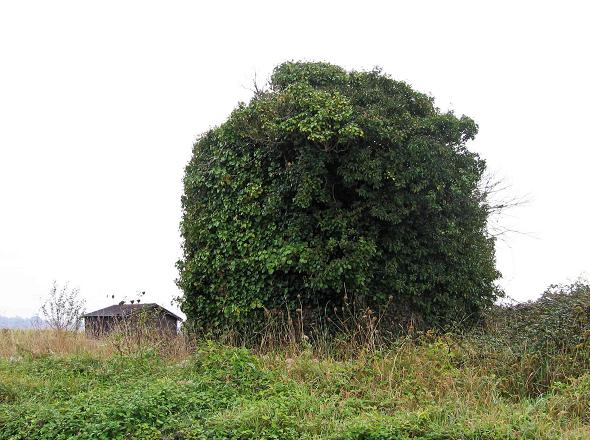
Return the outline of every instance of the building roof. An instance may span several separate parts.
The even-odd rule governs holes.
[[[108,317],[127,316],[139,311],[154,309],[159,309],[165,313],[173,317],[177,320],[183,320],[180,317],[155,303],[146,303],[142,304],[117,304],[85,314],[82,318],[93,317]]]

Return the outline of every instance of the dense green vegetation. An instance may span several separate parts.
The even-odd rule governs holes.
[[[179,263],[183,310],[197,329],[207,332],[244,331],[250,333],[263,322],[264,312],[308,313],[307,322],[316,322],[317,315],[334,317],[346,302],[390,313],[392,321],[411,319],[425,326],[474,322],[499,294],[493,282],[499,277],[494,265],[494,241],[485,233],[489,208],[479,186],[486,163],[466,148],[466,143],[477,134],[477,125],[469,118],[439,111],[431,98],[377,71],[350,72],[326,63],[284,63],[275,69],[267,90],[259,91],[249,103],[240,105],[222,125],[204,134],[196,143],[184,180],[182,234],[184,241],[184,257]]]
[[[449,439],[590,439],[590,344],[589,339],[590,287],[578,284],[563,288],[553,288],[537,302],[510,308],[499,308],[488,319],[488,329],[465,335],[438,335],[432,332],[410,334],[372,349],[360,346],[320,346],[317,341],[305,341],[268,352],[254,353],[244,348],[228,348],[212,342],[199,344],[191,353],[170,356],[171,343],[151,347],[141,346],[136,351],[121,355],[95,349],[87,350],[60,342],[66,351],[59,353],[58,343],[42,352],[35,349],[36,338],[21,339],[9,346],[6,333],[0,341],[0,439],[341,439],[346,440]]]
[[[170,338],[146,328],[116,331],[105,340],[92,340],[68,330],[70,321],[52,320],[57,331],[0,331],[0,440],[133,439],[143,440],[236,439],[446,440],[457,439],[590,439],[590,287],[584,283],[549,288],[538,301],[510,306],[493,305],[500,293],[495,286],[494,243],[485,230],[490,209],[479,186],[486,164],[464,146],[478,131],[472,119],[438,111],[431,98],[378,72],[349,72],[325,63],[287,63],[276,68],[267,90],[259,91],[248,105],[240,105],[225,123],[200,137],[186,171],[182,226],[184,257],[179,263],[182,307],[190,319],[185,334]]]

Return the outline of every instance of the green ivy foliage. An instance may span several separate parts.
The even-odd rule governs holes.
[[[385,306],[418,314],[426,325],[478,319],[480,312],[497,298],[494,240],[485,233],[489,209],[478,187],[486,163],[464,145],[477,134],[477,124],[470,118],[439,111],[432,98],[378,71],[349,72],[328,63],[288,62],[276,67],[266,90],[257,93],[249,103],[238,105],[226,122],[202,135],[197,141],[185,173],[181,231],[184,242],[184,256],[178,263],[182,308],[192,324],[201,329],[250,328],[260,322],[264,309],[301,307],[325,313],[341,306],[346,296],[375,309]]]

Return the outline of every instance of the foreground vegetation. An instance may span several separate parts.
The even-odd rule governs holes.
[[[588,343],[590,288],[577,285],[551,291],[535,304],[499,309],[489,318],[487,330],[466,335],[427,333],[411,334],[371,346],[334,338],[330,345],[311,338],[270,350],[248,350],[204,341],[193,347],[181,338],[170,341],[91,341],[78,334],[57,334],[49,332],[3,331],[0,335],[0,439],[310,439],[314,438],[343,439],[578,439],[590,438],[590,347]]]

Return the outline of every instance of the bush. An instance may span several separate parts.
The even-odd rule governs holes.
[[[497,309],[494,319],[497,333],[502,333],[512,341],[512,345],[527,346],[534,350],[543,352],[554,353],[567,351],[571,352],[583,348],[590,348],[590,285],[580,281],[569,285],[552,285],[536,300]]]
[[[78,288],[69,289],[67,282],[60,290],[55,280],[48,295],[41,307],[41,313],[47,324],[50,328],[60,331],[78,331],[82,322],[85,305],[85,299],[80,297],[80,293]]]
[[[486,331],[473,335],[468,340],[470,349],[462,354],[469,353],[467,362],[473,364],[482,364],[485,370],[494,372],[498,377],[502,377],[502,390],[511,396],[540,396],[547,392],[555,383],[564,382],[582,375],[590,369],[590,285],[580,282],[569,285],[551,285],[538,300],[507,306],[495,306],[486,317],[487,326]]]
[[[493,240],[485,232],[489,211],[484,195],[478,188],[486,163],[464,146],[478,131],[472,119],[438,111],[429,97],[377,71],[350,72],[326,63],[286,63],[276,67],[268,90],[257,93],[248,105],[240,104],[226,122],[197,139],[184,179],[182,232],[185,254],[178,264],[180,275],[178,282],[183,291],[182,308],[195,328],[208,331],[255,329],[262,322],[263,311],[296,310],[316,316],[336,313],[345,302],[382,310],[389,303],[392,318],[411,315],[427,326],[457,321],[472,322],[498,297]]]

